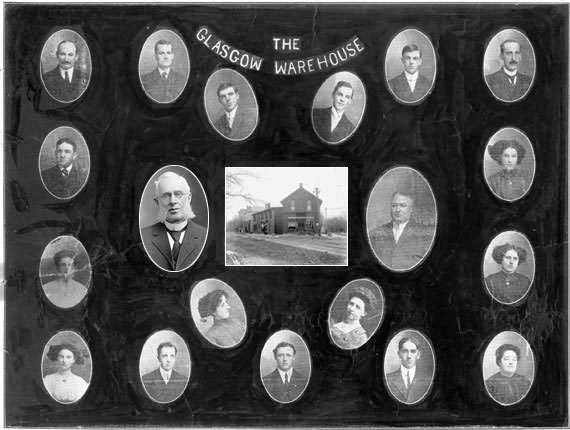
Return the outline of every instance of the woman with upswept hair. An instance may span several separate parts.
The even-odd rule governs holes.
[[[203,321],[207,321],[211,317],[213,322],[212,326],[204,334],[207,339],[214,344],[221,347],[232,347],[236,345],[243,339],[245,332],[245,327],[238,319],[230,317],[230,306],[227,301],[227,293],[221,289],[216,289],[202,296],[198,303],[198,311]]]
[[[85,393],[88,387],[88,383],[81,377],[71,372],[74,365],[84,365],[84,358],[77,348],[71,344],[59,344],[57,345],[51,345],[46,355],[52,361],[56,361],[58,365],[58,369],[56,373],[49,374],[43,378],[44,385],[51,396],[60,403],[73,403],[79,400]]]
[[[528,191],[528,185],[525,172],[518,168],[525,155],[525,148],[514,139],[512,140],[500,140],[488,148],[489,156],[502,167],[501,171],[494,174],[488,179],[489,186],[494,193],[500,198],[511,201],[521,198]]]
[[[505,304],[512,304],[523,298],[529,290],[532,281],[526,276],[517,272],[519,265],[525,263],[527,255],[526,251],[522,248],[509,243],[505,243],[494,248],[492,252],[492,258],[498,265],[500,269],[499,271],[490,275],[485,278],[485,283],[490,294],[498,301]]]

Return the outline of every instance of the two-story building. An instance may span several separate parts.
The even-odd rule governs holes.
[[[320,225],[319,213],[322,200],[310,192],[303,188],[303,184],[299,183],[300,187],[280,201],[283,207],[282,217],[283,231],[288,232],[311,231],[315,231],[318,225]]]
[[[283,234],[282,219],[282,214],[283,208],[279,207],[271,207],[268,202],[265,209],[252,215],[252,233],[277,234]]]

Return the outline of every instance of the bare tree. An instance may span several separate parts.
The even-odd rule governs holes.
[[[258,201],[250,194],[245,189],[244,182],[245,178],[253,178],[257,179],[257,176],[246,170],[240,171],[232,171],[230,172],[226,171],[225,182],[225,194],[226,200],[231,199],[242,199],[246,204],[255,205]]]

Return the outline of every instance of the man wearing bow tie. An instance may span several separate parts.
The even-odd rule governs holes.
[[[206,228],[193,222],[195,215],[191,207],[192,193],[185,178],[173,172],[166,172],[161,174],[155,184],[155,195],[154,199],[158,207],[157,223],[141,230],[143,244],[150,259],[159,267],[164,270],[177,272],[185,270],[195,263],[204,245],[207,234]]]
[[[58,101],[67,103],[78,99],[86,88],[88,83],[88,76],[79,69],[74,67],[79,56],[75,42],[64,40],[58,44],[56,55],[58,66],[52,70],[42,75],[42,79],[49,94]]]
[[[398,354],[401,364],[399,369],[386,375],[387,386],[394,397],[398,400],[406,404],[414,404],[420,401],[426,394],[430,386],[430,379],[422,370],[417,367],[417,363],[421,356],[418,340],[413,337],[407,336],[401,339],[398,344]]]
[[[222,115],[215,121],[214,126],[222,135],[231,140],[242,140],[250,136],[256,125],[257,117],[257,113],[255,109],[243,107],[239,105],[239,93],[238,88],[232,83],[229,82],[220,84],[217,90],[218,100],[224,111]]]
[[[160,40],[156,42],[154,49],[155,58],[157,63],[157,68],[141,77],[142,85],[150,98],[159,103],[170,103],[177,99],[184,89],[185,84],[185,80],[183,76],[175,72],[172,68],[172,64],[175,56],[173,51],[171,42],[166,40]]]
[[[414,44],[408,44],[402,50],[402,54],[401,61],[405,70],[401,74],[389,80],[389,85],[394,93],[402,102],[413,103],[420,101],[427,94],[431,87],[432,81],[418,72],[422,63],[422,57],[420,48]]]
[[[274,357],[277,364],[277,368],[263,377],[263,383],[267,391],[273,399],[281,403],[291,403],[299,398],[307,385],[308,381],[306,377],[293,368],[296,354],[296,349],[291,343],[285,342],[280,342],[273,350]]]
[[[145,390],[151,399],[158,403],[169,403],[177,399],[182,394],[186,387],[188,378],[175,371],[174,368],[176,361],[177,349],[175,345],[170,342],[162,342],[157,349],[157,358],[160,364],[157,369],[142,376],[142,380]]]
[[[501,43],[500,48],[501,52],[500,57],[503,62],[503,67],[496,72],[485,76],[488,85],[493,94],[502,101],[514,102],[525,96],[529,89],[532,82],[532,78],[519,72],[518,68],[522,58],[520,44],[513,40],[509,39]]]
[[[85,183],[87,179],[87,174],[76,162],[77,156],[76,143],[68,137],[59,139],[56,143],[55,155],[57,164],[54,166],[41,172],[42,181],[49,192],[57,198],[64,199],[73,197],[78,193]]]

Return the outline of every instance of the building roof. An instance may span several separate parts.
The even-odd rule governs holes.
[[[308,191],[304,188],[302,183],[300,183],[298,188],[294,191],[281,200],[282,205],[285,206],[284,202],[301,198],[309,198],[316,199],[317,197],[312,193]],[[322,203],[322,199],[318,199],[320,205]]]

